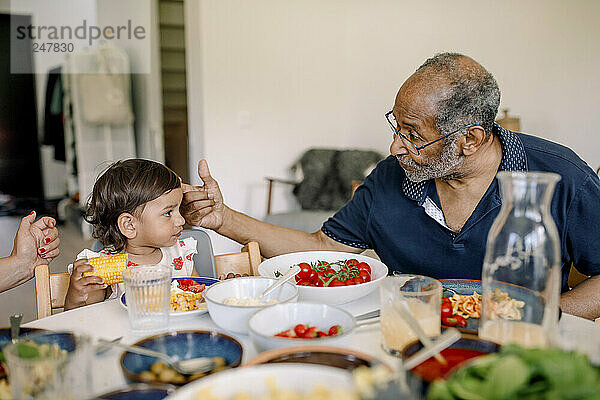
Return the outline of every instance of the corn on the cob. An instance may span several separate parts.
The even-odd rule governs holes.
[[[102,278],[105,284],[110,285],[123,282],[122,272],[127,267],[128,257],[127,252],[122,254],[117,254],[106,256],[102,256],[89,259],[89,264],[93,266],[94,270],[91,272],[85,272],[83,276],[97,276]]]

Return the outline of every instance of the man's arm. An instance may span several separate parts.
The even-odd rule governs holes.
[[[560,300],[560,305],[563,312],[584,318],[593,320],[600,316],[600,274],[587,279],[571,290],[562,294]]]
[[[236,211],[232,210],[227,207],[224,216],[223,224],[216,232],[230,238],[240,243],[247,243],[250,241],[254,241],[258,242],[262,253],[265,257],[272,257],[278,255],[296,251],[302,251],[325,250],[359,253],[365,250],[345,245],[330,238],[320,230],[313,233],[307,233],[299,230],[291,229],[266,223],[255,219]]]
[[[322,232],[308,233],[278,226],[259,221],[246,215],[231,209],[224,204],[221,192],[217,182],[211,175],[205,160],[200,160],[198,167],[198,173],[205,185],[201,187],[193,187],[189,185],[183,185],[184,197],[181,207],[181,213],[189,224],[211,229],[224,236],[243,244],[253,241],[258,242],[262,253],[266,258],[294,251],[328,250],[358,253],[364,250],[342,244],[328,237]]]

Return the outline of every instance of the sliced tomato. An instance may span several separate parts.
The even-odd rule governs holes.
[[[340,325],[333,325],[335,326],[331,326],[329,329],[328,335],[330,336],[334,336],[341,335],[343,330],[342,326]]]
[[[273,336],[281,337],[292,338],[296,337],[296,335],[293,329],[288,329],[290,330],[283,331],[276,334]]]
[[[314,327],[310,327],[307,329],[302,337],[305,338],[314,338],[319,337],[319,332],[320,332],[319,328],[312,326]]]
[[[294,327],[294,331],[296,335],[296,336],[301,337],[304,335],[308,327],[307,325],[299,324],[298,324]]]

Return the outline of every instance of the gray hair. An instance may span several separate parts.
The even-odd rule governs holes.
[[[497,83],[492,74],[479,65],[475,67],[469,65],[465,66],[461,61],[470,58],[458,53],[440,53],[427,60],[417,69],[417,73],[428,73],[441,74],[440,78],[448,80],[449,90],[445,97],[437,103],[436,127],[442,134],[446,134],[462,126],[470,124],[482,125],[488,137],[490,135],[500,102],[500,91]]]

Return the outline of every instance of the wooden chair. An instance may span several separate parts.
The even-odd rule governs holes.
[[[35,287],[36,295],[37,319],[52,315],[52,309],[63,308],[67,291],[69,286],[70,276],[67,272],[50,274],[48,265],[39,265],[35,267]]]
[[[244,275],[258,275],[258,267],[261,262],[261,258],[259,246],[257,242],[250,242],[242,248],[241,252],[228,254],[218,255],[215,256],[215,264],[217,276],[226,275],[230,273]]]

